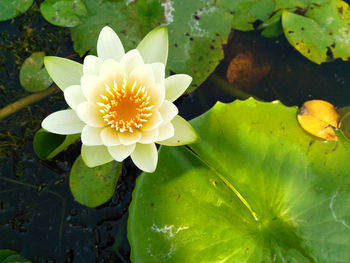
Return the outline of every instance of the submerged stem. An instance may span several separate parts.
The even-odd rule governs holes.
[[[262,101],[264,101],[251,94],[245,92],[233,85],[229,83],[218,75],[214,73],[209,76],[208,80],[229,94],[235,97],[235,98],[244,100],[249,98],[252,97],[258,100]]]
[[[18,100],[15,102],[8,105],[1,109],[0,110],[0,120],[1,120],[10,115],[29,105],[39,101],[54,93],[58,90],[56,86],[53,86],[41,92],[35,93],[23,98]]]
[[[46,189],[45,190],[45,191],[61,199],[62,203],[61,219],[59,231],[58,235],[58,239],[61,243],[62,240],[62,238],[64,219],[66,207],[66,201],[64,197],[57,193],[53,191]],[[38,186],[23,182],[8,178],[1,176],[0,175],[0,180],[3,180],[12,183],[35,189],[37,189],[40,187]]]

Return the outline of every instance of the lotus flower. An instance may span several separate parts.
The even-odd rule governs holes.
[[[168,35],[166,27],[162,26],[151,31],[140,43],[137,48],[125,53],[124,48],[118,36],[111,28],[106,26],[101,30],[97,44],[97,56],[89,55],[85,57],[83,64],[59,57],[45,57],[44,62],[46,69],[59,88],[63,90],[65,99],[71,109],[58,111],[46,117],[42,123],[43,128],[53,133],[66,135],[71,134],[81,133],[82,149],[82,157],[87,166],[94,167],[115,160],[120,162],[130,156],[136,166],[143,171],[152,172],[156,169],[158,155],[155,143],[165,145],[173,146],[189,144],[197,141],[197,135],[189,123],[178,115],[178,109],[173,103],[187,88],[192,80],[190,76],[183,74],[178,74],[165,78],[165,68],[168,51]]]

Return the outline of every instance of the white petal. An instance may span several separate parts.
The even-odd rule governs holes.
[[[84,145],[91,146],[102,145],[101,134],[101,132],[103,128],[98,128],[87,125],[83,128],[81,135],[81,140]]]
[[[111,155],[116,161],[121,162],[125,159],[134,151],[136,144],[131,144],[133,145],[124,145],[112,146],[108,147],[108,150]]]
[[[151,64],[153,71],[153,73],[155,78],[155,82],[159,84],[164,85],[165,83],[165,68],[164,64],[160,63],[153,63]]]
[[[128,132],[119,133],[119,135],[120,143],[124,145],[130,145],[134,144],[140,140],[141,138],[141,132],[140,132],[136,130],[132,133]]]
[[[165,96],[166,100],[173,101],[174,101],[182,95],[186,90],[189,86],[192,80],[192,77],[188,75],[184,74],[176,74],[166,78],[165,83],[166,94]]]
[[[67,87],[64,91],[64,96],[67,103],[72,109],[76,110],[77,105],[84,101],[86,101],[86,99],[83,93],[82,94],[81,86],[79,85],[74,85]]]
[[[103,144],[107,146],[115,146],[120,144],[120,141],[118,133],[116,130],[109,127],[107,127],[102,130],[101,137]]]
[[[147,122],[144,123],[142,128],[140,129],[143,131],[149,131],[154,129],[158,127],[162,124],[163,121],[161,115],[158,111],[153,111],[152,114],[147,121]]]
[[[143,58],[144,62],[149,64],[151,63],[158,62],[162,63],[166,65],[168,53],[168,32],[167,27],[163,26],[159,26],[147,34],[139,44],[137,48],[140,52]]]
[[[159,109],[159,108],[162,104],[164,102],[165,96],[165,86],[160,84],[153,84],[147,87],[147,92],[149,93],[150,97],[150,105],[154,105],[154,109]]]
[[[124,55],[125,54],[123,45],[122,44],[119,38],[115,32],[114,32],[110,27],[106,26],[100,32],[97,44],[97,51],[98,57],[104,60],[111,58],[117,60],[115,61],[120,61]]]
[[[111,59],[107,59],[103,61],[103,62],[100,69],[100,76],[104,78],[123,78],[125,75],[124,69],[118,61]]]
[[[100,80],[98,76],[92,75],[83,75],[81,79],[81,88],[84,95],[89,102],[94,103],[101,100],[101,98],[98,94],[100,91],[100,93],[104,91],[105,87],[100,87],[101,85],[99,82]],[[101,91],[98,90],[100,89]]]
[[[101,145],[99,146],[87,146],[83,144],[81,150],[81,155],[84,162],[87,166],[91,168],[94,167],[107,163],[113,160],[113,158],[109,153],[106,146]]]
[[[101,59],[97,57],[92,55],[89,55],[85,57],[83,64],[83,71],[84,75],[99,75],[101,64],[102,66],[102,61]]]
[[[164,125],[163,124],[160,128],[159,126],[159,135],[157,141],[162,141],[170,138],[174,136],[175,133],[173,124],[172,123],[168,123]]]
[[[155,80],[152,66],[149,64],[144,64],[144,65],[134,68],[131,72],[129,76],[129,80],[133,83],[135,81],[140,85],[146,86],[146,87],[150,85],[155,83]]]
[[[154,143],[148,144],[141,144],[137,143],[134,151],[131,155],[131,157],[135,165],[141,170],[151,173],[155,171],[157,165],[158,157],[157,149]]]
[[[83,65],[74,61],[63,58],[51,56],[45,56],[44,61],[45,67],[50,76],[60,89],[64,91],[68,87],[74,85],[80,85],[80,79],[83,74]]]
[[[143,60],[138,50],[137,49],[133,49],[126,53],[124,57],[121,59],[120,63],[124,70],[127,75],[129,75],[134,68],[141,66],[144,64]]]
[[[163,124],[168,123],[178,114],[178,109],[172,102],[165,100],[162,105],[159,109],[159,111],[162,117],[163,123]]]
[[[159,129],[157,128],[149,131],[142,131],[142,137],[139,142],[143,144],[147,144],[152,143],[158,140],[159,134]]]
[[[178,115],[170,122],[174,125],[175,132],[174,136],[166,140],[156,142],[159,144],[170,146],[174,146],[185,145],[197,142],[199,141],[199,138],[197,134],[190,124],[188,122]]]
[[[83,121],[90,126],[97,127],[105,127],[107,124],[104,120],[101,113],[99,112],[99,108],[88,102],[81,102],[77,107],[77,114],[82,121]]]
[[[80,120],[74,111],[75,110],[61,110],[63,111],[58,111],[53,113],[45,118],[42,123],[42,127],[46,130],[53,133],[65,135],[71,134],[75,134],[80,133],[85,125],[85,123]]]

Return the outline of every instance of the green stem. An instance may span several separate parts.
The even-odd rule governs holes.
[[[256,212],[252,209],[250,205],[235,187],[221,174],[213,167],[206,161],[193,151],[186,147],[187,150],[200,160],[204,164],[217,176],[232,190],[237,197],[244,205],[250,212],[253,217],[256,220],[254,221],[258,221],[258,218]]]
[[[35,93],[21,99],[4,107],[5,108],[0,109],[0,120],[1,120],[10,115],[29,105],[39,101],[56,92],[57,92],[58,88],[55,86],[53,86],[41,92]]]
[[[263,101],[263,100],[251,94],[245,92],[233,85],[227,82],[227,81],[216,74],[211,74],[208,79],[211,82],[222,89],[223,90],[236,98],[244,100],[249,98],[252,97],[258,100]]]

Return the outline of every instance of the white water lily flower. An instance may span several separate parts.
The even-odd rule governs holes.
[[[63,90],[65,99],[71,109],[56,112],[46,117],[42,123],[42,127],[51,132],[64,135],[81,133],[82,149],[82,157],[87,166],[94,167],[115,160],[120,162],[130,156],[137,167],[146,172],[153,172],[157,166],[158,155],[155,143],[172,146],[190,144],[197,140],[197,135],[189,123],[178,115],[178,109],[173,103],[187,88],[192,80],[190,76],[183,74],[178,74],[165,78],[165,67],[168,51],[168,35],[166,27],[162,26],[151,31],[141,42],[138,47],[125,53],[124,48],[117,34],[109,27],[104,27],[100,33],[97,44],[97,56],[88,55],[84,60],[83,65],[67,59],[56,57],[45,57],[44,63],[48,72],[57,85]]]

